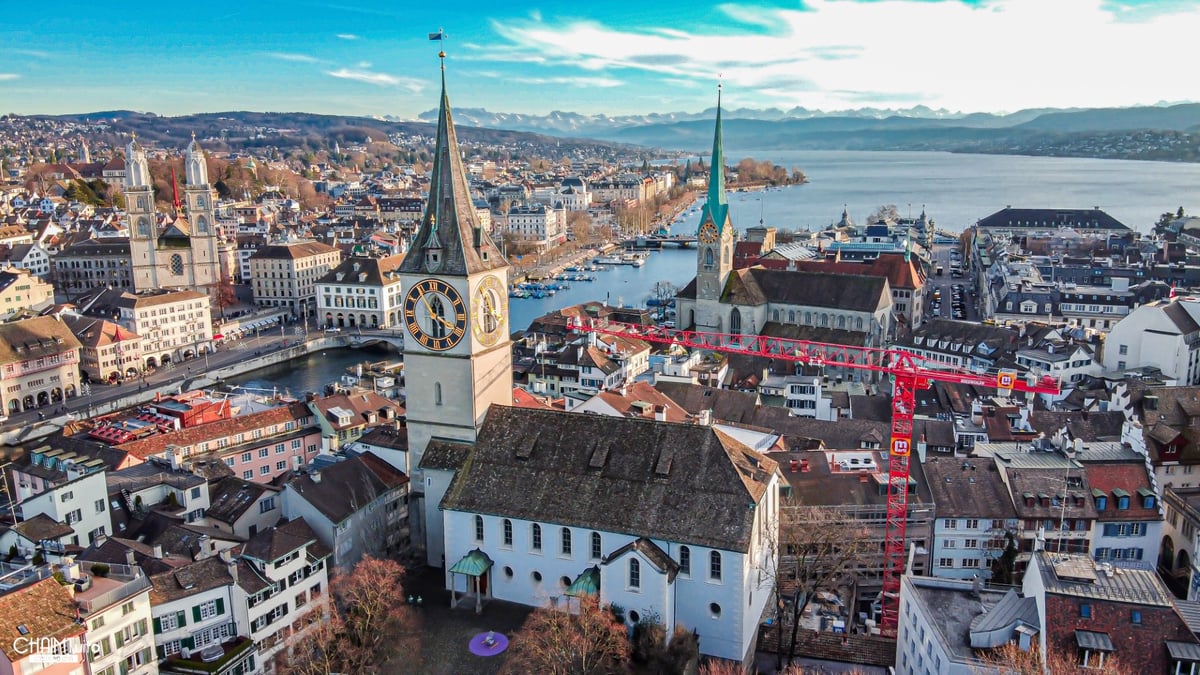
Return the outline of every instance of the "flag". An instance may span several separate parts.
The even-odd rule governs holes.
[[[1177,294],[1176,286],[1173,283],[1170,287],[1169,299],[1170,298],[1175,298]]]
[[[438,32],[428,34],[428,39],[431,41],[441,41],[445,39],[445,34],[443,30],[439,30]]]

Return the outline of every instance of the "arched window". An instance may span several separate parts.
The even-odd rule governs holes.
[[[484,522],[482,516],[476,515],[474,518],[475,540],[478,543],[483,543],[484,539]]]
[[[197,220],[197,231],[200,233],[208,233],[209,229],[208,221],[205,217],[201,216]]]
[[[445,314],[445,309],[440,297],[434,296],[429,303],[430,319],[430,336],[436,339],[444,338],[447,332]]]
[[[685,575],[690,576],[690,548],[686,545],[680,547],[679,554],[679,573]]]
[[[730,332],[736,334],[741,333],[742,325],[740,312],[737,308],[733,308],[730,317]]]
[[[636,558],[631,558],[629,562],[629,571],[628,582],[631,589],[640,589],[640,561]]]
[[[137,226],[137,234],[141,237],[150,237],[149,220],[143,217],[138,219]]]
[[[561,530],[560,553],[569,557],[572,553],[572,545],[571,530],[564,526]]]
[[[542,551],[542,534],[540,524],[534,523],[531,527],[531,548],[535,551]]]
[[[812,312],[806,311],[804,314],[804,325],[813,325]]]
[[[861,331],[862,331],[863,327],[863,321],[862,317],[858,317],[856,320],[856,330]]]
[[[709,579],[715,581],[721,581],[722,567],[721,553],[715,550],[710,552],[710,562]]]
[[[829,327],[829,315],[822,312],[820,322],[821,327]]]
[[[841,329],[845,329],[846,324],[846,320],[845,316],[839,316],[838,319],[838,328]]]
[[[184,264],[182,256],[178,254],[173,254],[170,259],[170,269],[173,275],[182,275],[184,271]]]
[[[602,557],[602,544],[601,535],[597,532],[591,532],[590,553],[590,557],[597,560]]]
[[[512,546],[513,542],[513,528],[511,520],[507,519],[504,519],[503,524],[503,545],[508,546]]]
[[[442,406],[442,392],[440,383],[434,383],[434,393],[435,405]]]
[[[710,270],[715,267],[715,263],[713,251],[711,247],[706,247],[704,254],[704,268]]]
[[[788,323],[795,323],[796,319],[796,314],[794,310],[789,310],[788,313]]]
[[[780,321],[780,313],[778,309],[772,311],[772,320],[776,322]]]

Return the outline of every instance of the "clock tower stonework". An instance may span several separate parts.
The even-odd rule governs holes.
[[[423,519],[428,526],[442,518],[433,495],[426,502],[423,473],[418,467],[431,438],[472,443],[491,404],[512,405],[512,351],[508,318],[508,264],[476,215],[451,115],[443,68],[440,109],[427,206],[411,248],[398,270],[405,290],[403,309],[407,428],[412,484]],[[440,527],[425,527],[428,563],[440,567]]]

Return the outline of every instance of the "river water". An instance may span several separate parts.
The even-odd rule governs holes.
[[[1007,205],[1034,208],[1089,208],[1097,205],[1130,227],[1146,232],[1161,212],[1193,207],[1200,192],[1200,165],[1134,161],[913,152],[785,151],[759,153],[752,155],[788,167],[800,167],[809,176],[809,184],[758,192],[729,194],[731,218],[738,231],[762,223],[783,229],[822,228],[840,218],[844,203],[855,221],[860,223],[881,204],[896,204],[902,215],[919,215],[922,204],[941,229],[957,231]],[[595,274],[595,282],[571,282],[571,288],[544,299],[509,299],[511,329],[524,330],[537,316],[574,304],[599,301],[643,307],[659,281],[682,287],[695,275],[695,249],[667,249],[652,253],[643,267],[617,266]],[[273,387],[290,389],[291,394],[319,390],[358,362],[388,358],[386,351],[345,349],[318,353],[283,366],[237,378],[235,382],[269,390]],[[698,209],[686,212],[672,228],[673,233],[695,233],[700,215]],[[732,164],[747,154],[731,150],[726,153]]]

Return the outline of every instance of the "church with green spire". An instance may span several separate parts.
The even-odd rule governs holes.
[[[706,201],[703,207],[697,234],[697,273],[694,281],[682,290],[677,300],[680,325],[702,330],[726,332],[728,328],[723,318],[728,309],[722,307],[721,298],[733,266],[733,257],[736,235],[729,213],[725,182],[725,165],[723,149],[721,115],[721,90],[718,86],[717,111]]]

